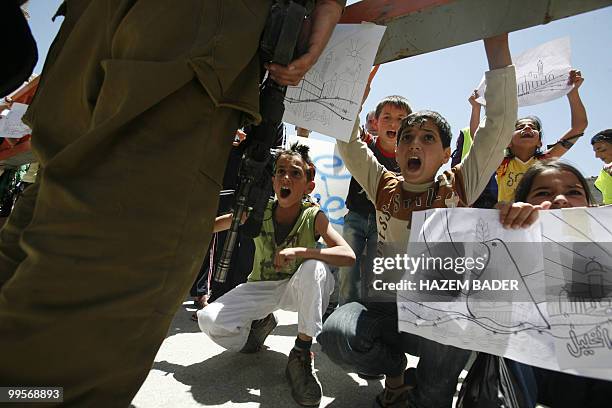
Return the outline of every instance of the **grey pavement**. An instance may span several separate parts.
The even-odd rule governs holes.
[[[153,366],[145,382],[133,401],[133,406],[139,408],[172,407],[259,407],[263,408],[300,407],[292,399],[284,374],[288,354],[293,346],[297,330],[297,313],[281,311],[275,312],[279,322],[278,326],[265,342],[266,350],[250,355],[226,351],[200,332],[197,323],[190,319],[193,310],[188,300],[177,312],[167,336],[157,355]],[[323,397],[320,407],[338,408],[371,407],[375,397],[383,388],[383,381],[367,381],[360,378],[354,373],[348,373],[334,364],[321,352],[318,344],[314,344],[315,364],[323,389]],[[409,356],[409,366],[416,366],[418,359]]]

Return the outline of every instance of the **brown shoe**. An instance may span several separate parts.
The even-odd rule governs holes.
[[[300,351],[292,349],[289,355],[285,373],[291,388],[293,398],[299,404],[305,406],[319,406],[322,396],[322,388],[314,370],[314,353],[307,351]]]

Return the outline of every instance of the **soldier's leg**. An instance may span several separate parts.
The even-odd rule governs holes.
[[[11,213],[6,222],[0,231],[0,291],[3,286],[13,275],[19,263],[25,259],[26,254],[19,243],[23,229],[30,223],[34,209],[36,199],[38,190],[38,182],[25,189],[16,203]]]
[[[129,131],[118,145],[100,152],[104,160],[89,170],[87,177],[57,178],[43,171],[34,217],[22,234],[21,242],[28,256],[18,265],[13,277],[1,288],[0,296],[0,384],[29,386],[62,386],[68,406],[127,406],[146,377],[176,309],[187,293],[202,261],[202,249],[207,246],[217,206],[220,176],[212,177],[201,171],[203,164],[226,157],[231,145],[231,136],[238,125],[239,113],[229,109],[216,109],[203,89],[194,80],[131,123]],[[186,100],[196,105],[198,119],[186,129],[172,133],[169,121],[178,120],[185,123],[188,117],[173,118]]]

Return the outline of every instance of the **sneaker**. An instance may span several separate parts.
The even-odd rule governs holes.
[[[412,407],[408,400],[408,396],[410,392],[415,386],[409,385],[403,385],[403,386],[393,389],[387,387],[379,394],[377,396],[374,403],[374,408],[407,408]]]
[[[245,353],[254,353],[259,351],[262,347],[266,338],[277,326],[278,322],[273,313],[271,313],[263,319],[252,321],[251,327],[248,338],[246,343],[240,352]]]
[[[322,388],[314,370],[314,355],[311,351],[305,352],[292,349],[289,355],[288,361],[285,373],[290,385],[292,392],[292,396],[297,403],[304,406],[319,406],[322,396]]]

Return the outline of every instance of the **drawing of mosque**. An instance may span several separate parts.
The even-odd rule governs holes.
[[[542,61],[538,59],[537,66],[537,72],[529,72],[521,77],[517,78],[517,88],[519,97],[535,92],[539,92],[549,90],[553,90],[560,86],[565,86],[565,76],[556,75],[552,72],[544,73],[544,65]]]
[[[581,271],[574,269],[570,276],[566,277],[565,284],[561,286],[558,297],[558,301],[550,304],[549,311],[552,314],[558,314],[565,315],[578,314],[587,315],[595,313],[601,313],[612,317],[612,287],[609,280],[610,275],[600,263],[594,260],[589,260]]]

